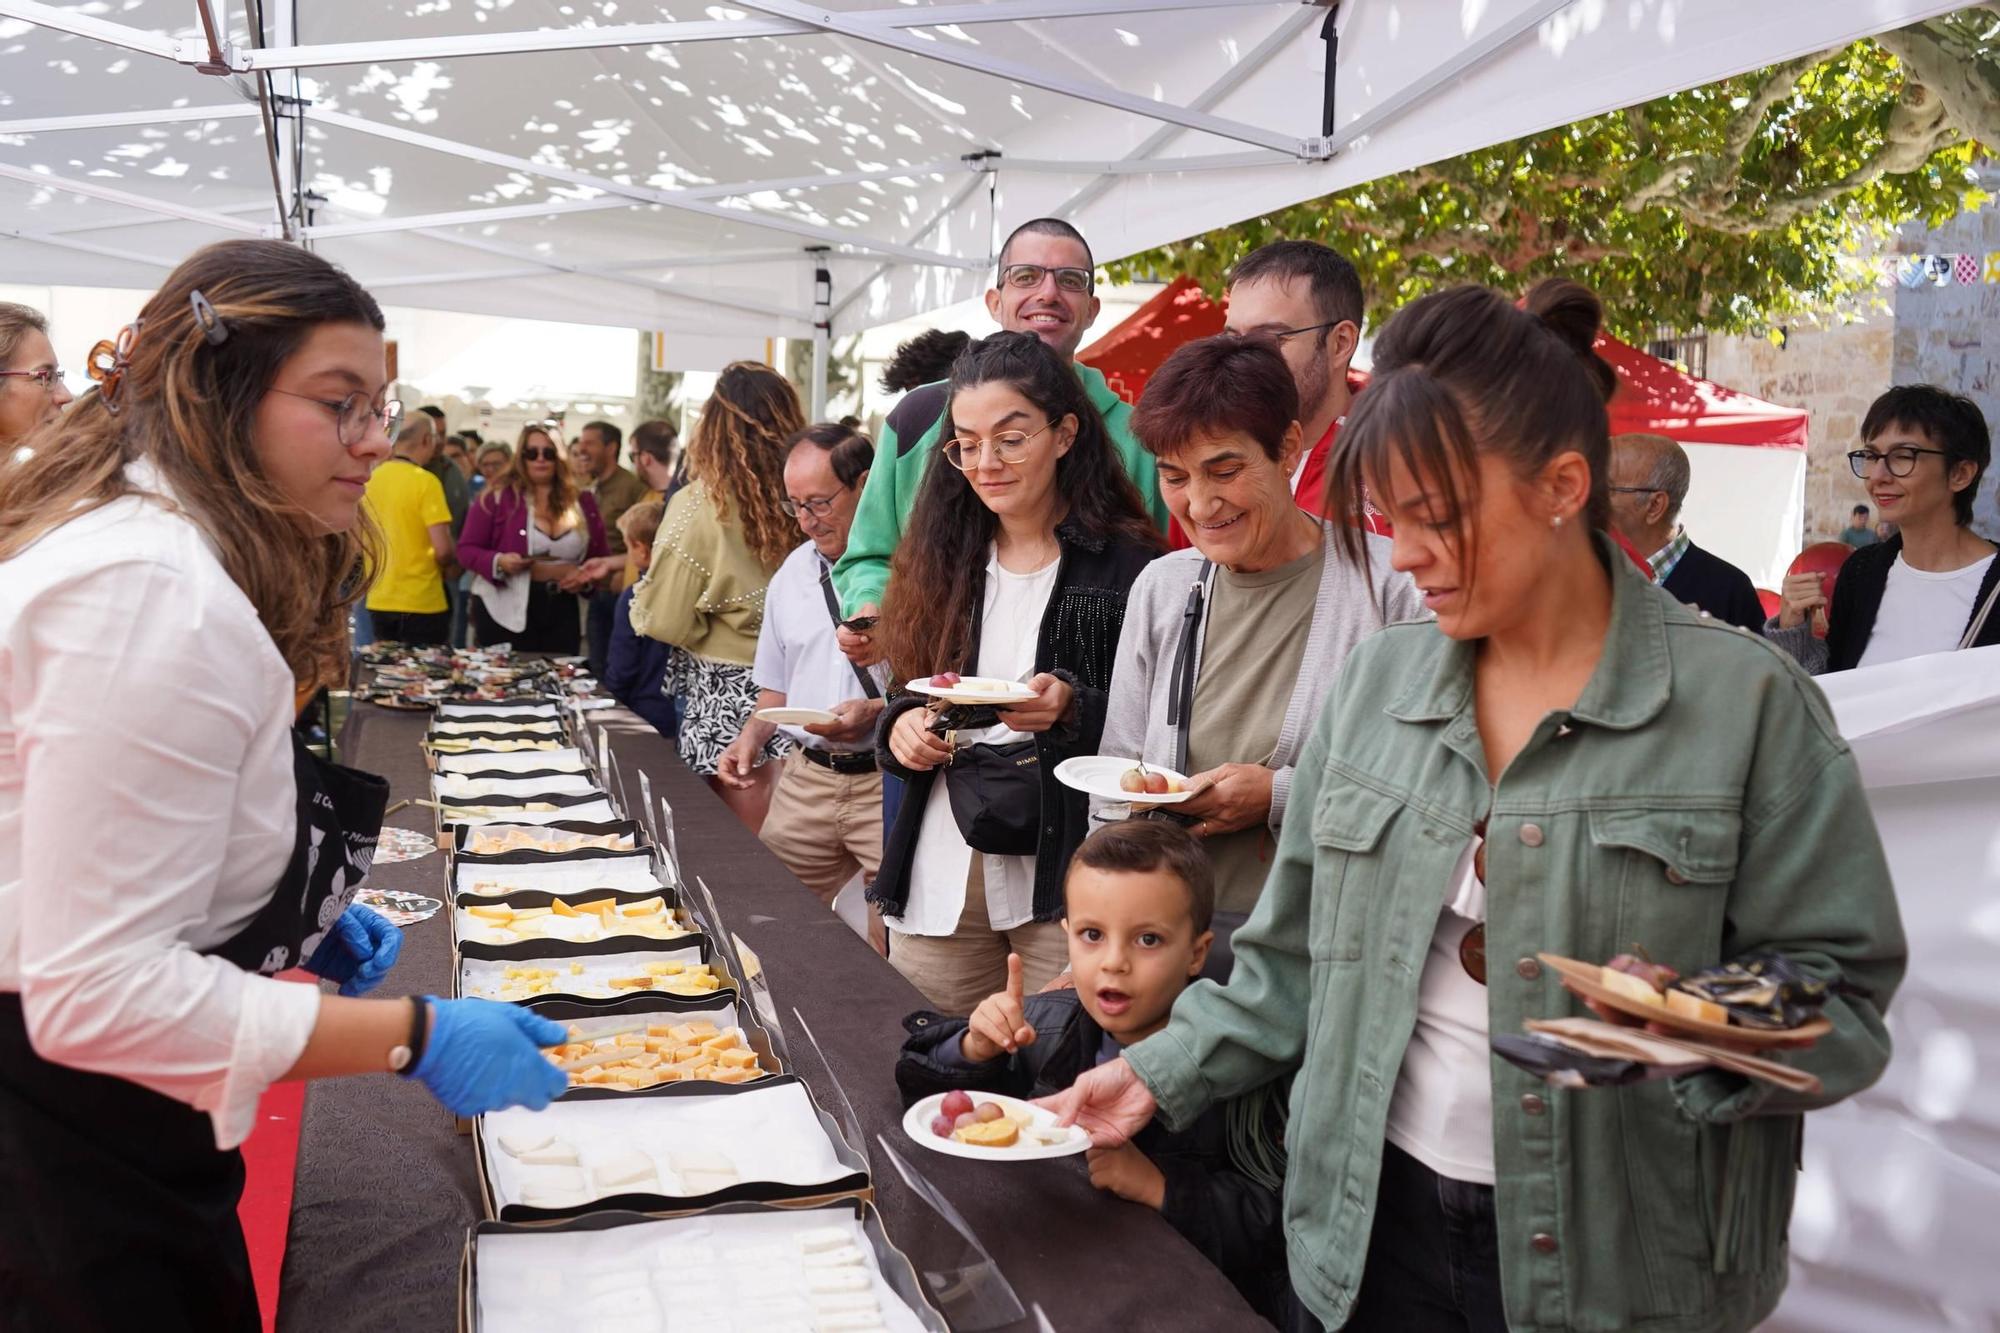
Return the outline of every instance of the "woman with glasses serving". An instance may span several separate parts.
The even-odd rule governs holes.
[[[237,1209],[245,1175],[240,1151],[265,1088],[278,1080],[376,1072],[412,1075],[457,1115],[548,1103],[566,1083],[538,1047],[562,1039],[562,1027],[514,1006],[479,1000],[359,998],[383,979],[400,952],[398,928],[351,900],[370,867],[388,793],[384,780],[319,760],[293,733],[295,693],[345,676],[347,611],[362,587],[364,480],[387,453],[399,406],[385,401],[383,317],[373,297],[320,257],[280,241],[231,241],[199,251],[173,272],[121,337],[92,354],[99,386],[30,456],[0,455],[0,1198],[0,1328],[255,1333],[261,1322]],[[273,975],[299,965],[340,986],[338,995]]]
[[[62,411],[72,400],[48,336],[46,318],[38,311],[24,305],[0,302],[0,449],[12,449],[36,427],[58,420]]]
[[[573,656],[581,650],[581,597],[593,587],[582,567],[586,561],[609,555],[608,541],[594,497],[576,486],[554,437],[541,425],[524,426],[507,473],[487,486],[470,509],[458,543],[458,561],[474,575],[473,629],[482,647],[509,641],[516,650]]]
[[[1894,387],[1873,402],[1861,427],[1864,447],[1847,455],[1854,472],[1866,485],[1882,519],[1896,526],[1896,536],[1856,551],[1842,564],[1830,606],[1820,573],[1789,574],[1784,583],[1780,613],[1765,624],[1764,633],[1814,674],[1880,664],[1960,648],[2000,645],[2000,567],[1994,544],[1972,532],[1973,503],[1991,456],[1991,438],[1984,416],[1971,400],[1928,384]],[[1825,638],[1814,635],[1811,617],[1824,609],[1828,618]]]
[[[970,345],[953,365],[941,465],[927,470],[894,558],[880,621],[893,680],[907,682],[949,672],[1023,682],[1034,697],[1003,709],[933,712],[925,695],[906,691],[887,706],[879,729],[878,762],[907,783],[870,896],[892,933],[890,960],[940,1011],[962,1015],[1007,982],[1009,953],[1020,955],[1027,989],[1038,990],[1067,967],[1067,941],[1061,925],[1063,870],[1087,831],[1086,797],[1056,781],[1052,770],[1067,757],[1095,752],[1102,732],[1127,590],[1161,547],[1159,534],[1111,446],[1104,424],[1066,358],[1030,333],[1001,333]]]

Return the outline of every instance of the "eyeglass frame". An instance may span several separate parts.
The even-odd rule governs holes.
[[[804,502],[796,502],[789,496],[782,497],[779,501],[780,508],[789,517],[796,519],[802,510],[816,518],[822,519],[830,515],[840,496],[812,498]]]
[[[1895,445],[1885,452],[1869,448],[1849,451],[1846,455],[1851,470],[1858,479],[1866,480],[1874,463],[1883,463],[1888,476],[1901,480],[1913,475],[1917,465],[1917,455],[1933,454],[1949,458],[1950,454],[1946,450],[1908,445]],[[1908,467],[1899,473],[1890,461],[1897,454],[1909,455]]]
[[[366,426],[360,436],[353,440],[345,439],[344,420],[353,409],[351,405],[358,399],[368,403],[370,408],[368,419],[381,425],[386,437],[393,440],[399,429],[404,413],[404,406],[400,399],[393,398],[385,399],[381,408],[375,408],[371,396],[357,390],[336,401],[325,400],[310,394],[270,386],[267,391],[293,397],[324,407],[335,415],[336,437],[344,448],[352,448],[366,440]]]
[[[1056,275],[1058,288],[1076,294],[1088,294],[1094,290],[1095,276],[1093,269],[1073,266],[1053,266],[1024,263],[1011,263],[998,271],[999,287],[1012,287],[1018,290],[1032,290],[1040,286],[1043,279],[1050,274]],[[1009,281],[1008,274],[1031,269],[1039,276],[1031,283],[1014,283]],[[1082,274],[1084,285],[1080,288],[1065,288],[1061,279],[1063,274]]]
[[[66,380],[66,372],[60,367],[29,370],[12,370],[0,371],[0,378],[20,377],[35,380],[46,394],[52,395],[57,384],[62,383]]]
[[[975,441],[977,449],[970,467],[958,460],[968,443],[963,437],[954,437],[941,443],[939,447],[948,462],[962,473],[968,473],[978,466],[979,459],[989,444],[1002,465],[1018,464],[1026,458],[1024,447],[1028,442],[1051,429],[1057,423],[1050,421],[1033,432],[1001,432],[990,440],[984,439]],[[1008,458],[1000,440],[1001,436],[1011,434],[1022,436],[1012,447],[1023,451],[1013,458]]]
[[[1613,493],[1664,493],[1666,488],[1655,486],[1617,486],[1607,485],[1606,490]]]

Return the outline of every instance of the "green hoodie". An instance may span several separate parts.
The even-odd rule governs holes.
[[[834,579],[846,615],[856,615],[865,605],[880,605],[888,581],[891,558],[915,499],[925,468],[940,443],[947,401],[946,386],[942,382],[910,391],[890,414],[877,442],[875,458],[853,520],[846,551],[834,569]],[[1131,408],[1110,388],[1101,372],[1079,363],[1075,368],[1089,399],[1102,416],[1114,449],[1137,487],[1156,523],[1164,532],[1169,517],[1159,491],[1155,462],[1130,432]],[[914,432],[907,443],[898,437]]]

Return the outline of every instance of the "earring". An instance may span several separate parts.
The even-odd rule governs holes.
[[[1559,513],[1551,517],[1550,524],[1551,528],[1560,528],[1564,521],[1564,516]]]

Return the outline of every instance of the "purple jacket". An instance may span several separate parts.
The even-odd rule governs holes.
[[[518,491],[503,488],[484,491],[470,506],[457,548],[459,563],[497,585],[506,583],[506,576],[496,567],[499,554],[527,555],[529,510],[526,498]],[[587,492],[578,495],[578,504],[584,519],[588,536],[586,558],[603,557],[610,553],[602,520],[593,496]]]

